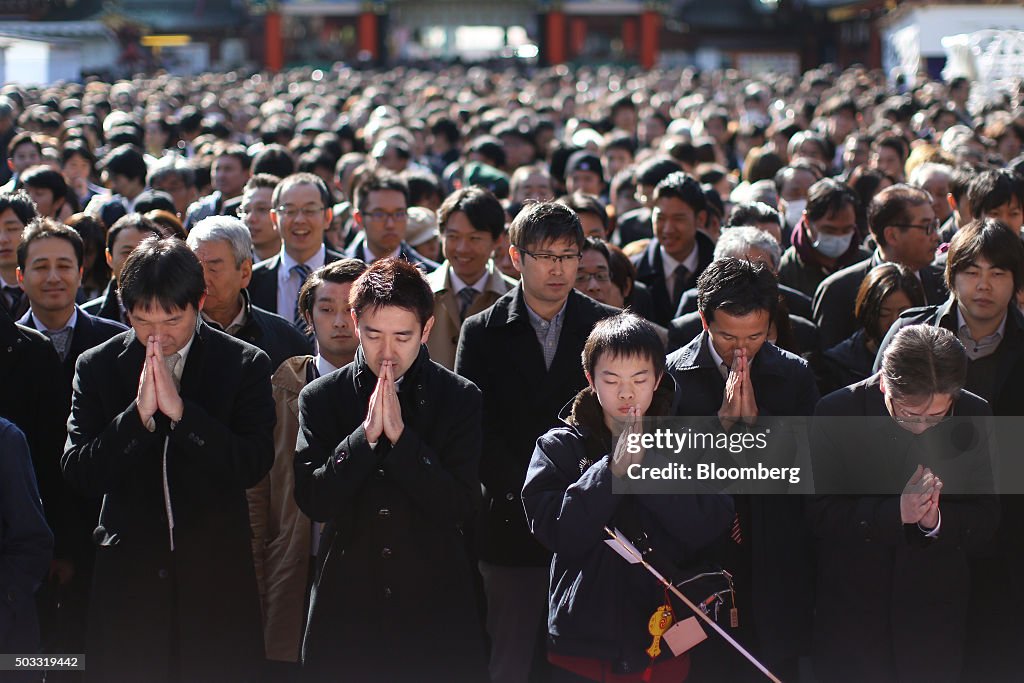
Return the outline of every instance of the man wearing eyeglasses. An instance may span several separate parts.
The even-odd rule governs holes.
[[[521,493],[537,437],[558,424],[558,412],[587,384],[579,360],[586,339],[597,321],[618,312],[574,290],[584,238],[578,215],[561,203],[545,202],[526,205],[509,227],[511,260],[521,275],[521,282],[484,311],[468,318],[462,326],[454,370],[476,384],[483,393],[483,446],[479,476],[485,489],[482,526],[477,547],[487,602],[487,627],[491,640],[491,683],[526,683],[547,612],[548,569],[552,555],[532,537],[527,525]]]
[[[852,335],[858,329],[854,311],[858,290],[870,270],[881,263],[892,262],[901,264],[917,273],[923,287],[927,305],[940,305],[948,296],[941,269],[932,264],[939,241],[937,231],[939,223],[934,210],[931,196],[924,190],[901,184],[886,188],[873,199],[868,211],[868,224],[877,246],[872,257],[830,275],[816,289],[813,305],[814,319],[819,328],[821,348],[830,348]]]
[[[412,263],[426,273],[432,272],[438,267],[437,263],[422,256],[405,241],[408,227],[408,217],[409,193],[407,184],[400,177],[388,174],[378,173],[365,179],[356,187],[353,220],[361,230],[346,251],[346,257],[359,259],[368,264],[390,257],[403,259]]]
[[[283,244],[280,253],[254,266],[251,280],[247,288],[253,305],[275,313],[303,329],[305,325],[297,309],[298,293],[309,274],[324,265],[344,258],[344,254],[325,248],[324,233],[332,218],[333,199],[327,186],[320,177],[310,173],[297,173],[286,177],[275,187],[272,197],[270,218],[275,229],[280,233]]]
[[[969,640],[968,607],[975,602],[968,563],[971,556],[986,551],[999,523],[999,505],[993,491],[988,429],[967,418],[982,420],[991,415],[991,408],[980,397],[963,389],[969,378],[968,354],[954,332],[930,325],[913,325],[899,330],[885,352],[880,371],[869,378],[824,397],[816,406],[810,441],[816,496],[810,501],[808,518],[817,540],[817,578],[813,660],[818,679],[841,682],[915,680],[928,681],[1011,680],[1019,670],[1019,663],[995,676],[965,664],[965,645]],[[992,588],[1010,593],[1008,582]],[[985,641],[986,652],[992,652],[992,641]]]

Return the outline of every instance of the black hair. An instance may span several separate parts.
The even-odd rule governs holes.
[[[48,165],[39,165],[31,167],[25,171],[21,178],[22,184],[26,187],[51,190],[54,201],[68,198],[68,185],[62,174]]]
[[[49,217],[36,217],[24,229],[21,241],[17,248],[17,257],[18,267],[24,272],[26,265],[29,246],[32,242],[44,239],[61,239],[71,244],[79,267],[82,267],[84,259],[84,242],[77,231]]]
[[[877,344],[881,342],[888,330],[880,329],[879,325],[883,303],[892,294],[898,292],[905,293],[912,307],[918,307],[926,304],[923,286],[915,273],[902,264],[888,262],[877,265],[870,270],[860,285],[855,300],[854,313],[858,326],[864,329],[868,338]]]
[[[563,204],[556,202],[536,202],[525,205],[509,226],[510,243],[518,249],[531,249],[549,242],[567,240],[582,248],[584,241],[584,233],[579,219],[575,212]]]
[[[948,249],[945,274],[946,285],[950,292],[954,292],[955,277],[962,271],[976,264],[978,258],[984,258],[994,267],[1003,269],[1011,273],[1013,277],[1015,291],[1020,291],[1024,286],[1024,245],[1019,236],[1004,224],[996,219],[979,217],[962,227],[955,233]]]
[[[125,308],[130,314],[140,306],[145,309],[158,305],[167,313],[193,306],[198,310],[206,288],[203,268],[196,256],[182,239],[150,237],[142,241],[126,259],[119,278],[119,295]]]
[[[36,207],[30,196],[23,190],[18,190],[12,193],[0,193],[0,214],[10,209],[14,212],[15,216],[25,225],[31,222],[37,215]]]
[[[133,229],[143,232],[147,231],[158,237],[165,237],[165,230],[157,223],[138,212],[134,212],[126,215],[117,220],[109,229],[106,236],[106,247],[107,251],[113,253],[113,248],[119,233],[125,229]]]
[[[444,197],[439,181],[432,173],[424,171],[412,171],[404,174],[408,189],[408,201],[410,206],[421,206],[423,202],[436,195],[440,199]]]
[[[911,325],[901,329],[896,333],[884,352],[881,370],[887,391],[898,399],[928,397],[937,394],[958,395],[967,381],[968,358],[964,347],[954,333],[942,327],[929,325]]]
[[[73,157],[78,156],[88,162],[91,169],[95,168],[96,162],[96,156],[84,140],[73,140],[66,143],[61,150],[61,158],[62,166],[67,164]]]
[[[374,262],[353,284],[350,295],[350,302],[356,318],[360,318],[367,311],[388,306],[394,306],[413,312],[423,327],[434,314],[434,296],[429,284],[420,270],[414,265],[403,259],[385,258]]]
[[[366,175],[356,187],[354,192],[355,196],[355,209],[361,211],[365,210],[371,192],[388,191],[394,191],[402,194],[408,206],[409,196],[409,189],[407,183],[399,176],[393,174],[380,172]]]
[[[489,233],[496,241],[504,230],[505,216],[503,207],[497,197],[487,189],[477,186],[471,186],[458,190],[447,197],[439,208],[437,216],[440,229],[443,236],[448,221],[453,213],[462,212],[474,229]]]
[[[908,212],[909,208],[925,205],[930,205],[932,201],[931,195],[922,189],[903,184],[899,184],[888,187],[875,195],[868,208],[868,226],[879,247],[886,247],[887,243],[884,234],[885,228],[900,223],[906,226],[910,219]],[[904,231],[908,228],[899,228]]]
[[[598,197],[578,191],[569,195],[563,196],[557,200],[566,205],[578,214],[586,214],[593,215],[599,218],[606,234],[608,232],[609,222],[608,214],[604,205]]]
[[[688,205],[696,214],[707,209],[707,200],[699,182],[692,176],[684,172],[673,172],[656,185],[654,192],[654,200],[673,198],[677,199]]]
[[[592,378],[598,362],[603,355],[619,358],[631,358],[636,357],[651,361],[655,374],[654,381],[663,376],[666,365],[666,349],[657,331],[650,322],[629,311],[625,311],[616,315],[600,320],[591,331],[585,343],[581,356],[584,371]]]
[[[743,316],[761,310],[766,311],[769,315],[769,319],[773,319],[778,299],[778,281],[767,265],[733,257],[726,257],[714,260],[702,273],[697,282],[698,298],[698,309],[709,324],[714,318],[715,312],[720,309],[733,316]]]
[[[317,189],[325,210],[333,207],[334,201],[329,189],[324,181],[321,177],[311,173],[303,173],[295,173],[282,179],[275,188],[272,197],[272,206],[274,211],[279,206],[285,192],[295,186],[302,185],[310,185]]]
[[[734,205],[731,210],[725,227],[742,226],[755,226],[760,223],[773,222],[781,225],[781,214],[774,208],[762,202],[753,202]]]
[[[973,217],[982,217],[987,212],[1010,202],[1016,198],[1020,207],[1024,210],[1024,178],[1008,169],[989,169],[980,173],[971,180],[967,189],[967,197]]]
[[[663,180],[672,174],[683,170],[679,163],[673,159],[668,157],[655,157],[638,165],[636,171],[636,183],[639,185],[656,186]]]
[[[484,158],[488,164],[496,168],[504,168],[507,162],[507,156],[501,141],[492,136],[485,135],[477,138],[472,141],[469,148],[466,152],[478,154]]]
[[[848,206],[853,206],[856,213],[859,202],[857,195],[848,185],[832,178],[824,178],[816,182],[809,188],[806,209],[808,220],[815,221],[836,213]]]
[[[346,284],[355,282],[368,268],[367,264],[361,260],[352,258],[345,258],[328,264],[312,272],[301,287],[298,297],[297,304],[299,312],[307,320],[311,320],[312,313],[315,303],[317,290],[322,283]],[[312,333],[314,328],[309,323],[307,332]]]
[[[260,174],[268,174],[283,178],[293,174],[295,170],[295,161],[290,152],[280,144],[267,144],[253,159],[250,169],[253,175]]]
[[[101,168],[111,175],[121,175],[144,184],[146,180],[148,170],[142,153],[136,148],[130,145],[121,145],[108,152],[103,158],[100,164]]]

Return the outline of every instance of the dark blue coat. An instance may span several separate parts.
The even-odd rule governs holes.
[[[0,417],[0,653],[36,653],[39,645],[39,634],[34,593],[48,572],[53,548],[53,538],[44,516],[27,442],[21,431],[9,421]]]

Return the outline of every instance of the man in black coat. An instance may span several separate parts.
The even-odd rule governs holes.
[[[579,361],[583,345],[596,322],[618,311],[573,290],[584,238],[579,218],[568,208],[558,203],[538,203],[524,207],[510,226],[511,259],[522,277],[519,285],[498,299],[492,307],[467,319],[462,328],[454,366],[457,373],[475,383],[484,394],[483,419],[484,446],[479,475],[484,488],[484,513],[477,547],[488,605],[488,625],[492,646],[490,670],[492,681],[526,681],[546,612],[547,570],[552,555],[530,535],[520,495],[536,439],[558,424],[558,412],[587,383]]]
[[[692,177],[680,171],[670,175],[660,182],[654,190],[654,208],[652,214],[655,235],[644,252],[634,259],[637,272],[636,279],[649,287],[655,308],[653,322],[666,327],[678,307],[683,293],[695,284],[700,274],[713,259],[714,242],[697,228],[703,226],[706,219],[706,199],[699,183]]]
[[[917,274],[923,287],[927,304],[940,305],[948,296],[941,269],[931,264],[939,241],[937,233],[938,224],[929,194],[923,190],[905,185],[897,185],[885,189],[873,199],[868,211],[868,225],[878,247],[871,257],[830,275],[817,288],[814,299],[814,321],[818,325],[823,349],[829,349],[852,335],[857,328],[854,310],[859,287],[870,270],[883,262],[901,263]]]
[[[4,599],[4,609],[0,611],[0,652],[30,655],[37,653],[39,646],[39,627],[33,594],[48,573],[53,545],[53,537],[44,517],[27,442],[22,432],[12,423],[0,417],[0,594]],[[5,674],[4,680],[31,681],[33,676],[25,671],[21,674]]]
[[[252,245],[250,233],[240,219],[229,216],[212,216],[199,221],[188,235],[187,242],[203,266],[207,287],[202,314],[207,323],[261,349],[269,355],[274,371],[285,360],[291,357],[312,354],[313,346],[303,333],[291,323],[277,315],[253,305],[245,289],[252,276]]]
[[[995,533],[1000,511],[993,489],[987,426],[972,419],[991,415],[985,401],[962,389],[967,373],[967,356],[953,333],[937,327],[917,325],[900,330],[886,351],[882,370],[866,380],[829,394],[818,403],[810,435],[816,495],[809,507],[809,518],[819,543],[813,658],[818,679],[832,681],[963,680],[1012,680],[1001,676],[979,675],[979,669],[963,667],[970,590],[969,555],[985,548]],[[1008,585],[998,585],[999,593],[1007,592]]]
[[[205,287],[202,266],[181,239],[149,239],[134,250],[122,269],[120,292],[134,328],[83,354],[77,367],[68,439],[62,462],[65,478],[84,495],[105,497],[94,539],[98,542],[91,599],[87,681],[142,680],[172,683],[254,680],[263,654],[259,601],[252,559],[246,489],[256,484],[269,470],[274,458],[272,436],[275,419],[268,357],[258,349],[207,326],[199,318]]]
[[[408,222],[407,212],[409,201],[408,188],[404,180],[396,176],[384,175],[374,175],[362,181],[355,189],[355,209],[353,213],[353,221],[361,230],[346,250],[346,256],[359,259],[369,264],[379,259],[390,257],[399,258],[413,263],[425,273],[431,273],[440,265],[422,256],[405,241]]]
[[[93,316],[118,322],[127,325],[128,320],[118,295],[118,280],[126,259],[140,242],[150,236],[162,237],[165,233],[164,229],[157,223],[137,213],[132,213],[117,220],[109,229],[106,236],[106,248],[105,257],[112,272],[112,277],[102,295],[82,305],[82,310]]]
[[[17,276],[17,251],[24,229],[37,215],[35,205],[27,193],[23,191],[8,193],[0,193],[0,307],[14,320],[21,318],[28,309],[29,303],[18,283]]]
[[[283,245],[279,254],[256,264],[252,270],[252,278],[247,287],[251,301],[255,306],[274,313],[299,326],[304,325],[297,313],[298,293],[309,274],[326,264],[341,259],[344,255],[326,248],[324,241],[324,233],[333,218],[333,203],[331,193],[322,179],[311,173],[296,173],[285,178],[275,187],[272,197],[271,221],[282,237]]]
[[[355,680],[422,681],[436,675],[450,681],[485,681],[486,667],[470,564],[465,551],[463,529],[471,525],[479,503],[478,465],[481,445],[481,394],[474,385],[431,361],[424,345],[433,325],[434,296],[419,270],[398,258],[376,261],[351,287],[352,315],[361,344],[354,362],[305,386],[299,397],[299,429],[295,458],[295,499],[312,520],[327,523],[319,546],[318,565],[303,647],[304,681],[336,681],[342,674]]]
[[[65,390],[69,399],[60,414],[64,422],[70,410],[70,393],[78,357],[85,351],[125,331],[126,327],[118,323],[90,316],[75,305],[75,297],[81,284],[84,243],[76,231],[50,218],[35,218],[27,227],[18,250],[18,279],[31,308],[19,322],[46,335],[61,358]],[[47,491],[46,509],[52,523],[55,538],[53,579],[39,595],[44,614],[42,622],[46,651],[57,653],[84,651],[86,618],[94,552],[92,538],[100,508],[100,498],[87,498],[72,491],[60,477],[55,477],[56,487]]]
[[[771,423],[773,455],[791,465],[799,443],[792,434],[793,418],[810,415],[818,398],[815,379],[805,360],[765,342],[771,314],[778,301],[777,280],[766,266],[734,258],[724,258],[712,263],[698,281],[700,312],[705,330],[688,344],[669,355],[666,367],[678,383],[680,400],[675,413],[681,417],[712,417],[726,432]],[[811,602],[807,587],[811,580],[809,541],[803,522],[803,506],[800,497],[776,495],[736,495],[737,516],[730,536],[723,539],[713,554],[735,576],[741,628],[738,638],[775,673],[788,680],[796,677],[797,660],[808,644]],[[694,667],[717,675],[713,680],[746,680],[757,672],[732,652],[719,651],[717,644],[695,651]]]

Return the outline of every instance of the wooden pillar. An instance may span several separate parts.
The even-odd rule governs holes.
[[[578,57],[583,53],[585,46],[587,31],[586,19],[579,17],[573,17],[570,21],[570,49],[569,58]]]
[[[636,56],[638,39],[638,31],[637,20],[632,17],[624,19],[622,30],[623,52],[628,57]]]
[[[640,40],[640,63],[643,68],[650,69],[656,65],[659,49],[660,15],[655,9],[644,9],[641,15]]]
[[[270,11],[265,16],[264,44],[265,48],[265,65],[268,70],[273,72],[280,71],[284,65],[282,26],[282,18],[279,11]]]
[[[564,12],[560,9],[552,9],[547,15],[547,43],[546,47],[548,63],[552,65],[564,63],[566,60],[566,21]]]
[[[379,45],[378,26],[378,18],[372,7],[363,9],[358,20],[358,47],[360,53],[366,53],[370,56],[370,61],[376,61],[379,56],[378,43]]]

